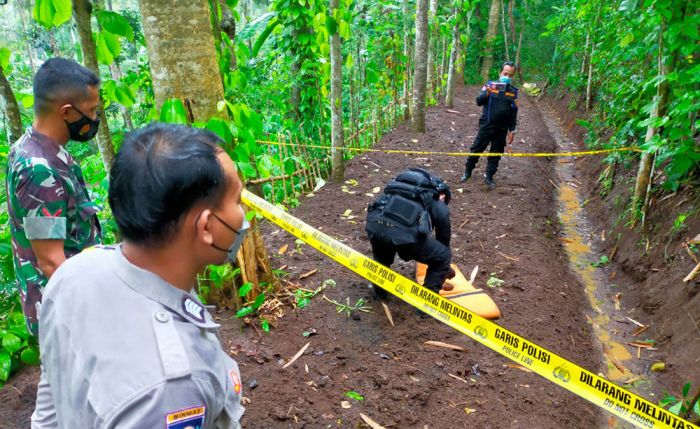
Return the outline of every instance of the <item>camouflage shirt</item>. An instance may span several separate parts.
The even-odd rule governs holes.
[[[6,187],[11,230],[15,272],[23,309],[30,332],[37,334],[38,324],[36,304],[40,301],[47,279],[39,267],[29,240],[56,239],[64,240],[64,249],[67,259],[86,248],[101,242],[101,230],[96,214],[99,210],[98,206],[90,200],[80,167],[65,149],[49,137],[30,128],[12,147],[8,159]]]

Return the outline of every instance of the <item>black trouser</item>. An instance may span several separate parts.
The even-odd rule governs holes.
[[[391,243],[387,243],[376,236],[369,240],[372,246],[373,258],[375,261],[387,267],[391,266],[397,252],[401,259],[407,261],[414,260],[425,264],[428,266],[424,284],[425,287],[437,293],[441,289],[450,269],[451,256],[451,252],[449,248],[431,236],[419,243],[402,245],[395,245]]]
[[[504,153],[508,129],[495,126],[492,124],[483,124],[480,127],[474,143],[470,148],[470,153],[483,153],[490,143],[490,153]],[[496,172],[501,156],[488,156],[486,172],[487,177],[492,178]],[[477,156],[470,156],[466,162],[466,171],[471,172],[475,167],[479,159]]]

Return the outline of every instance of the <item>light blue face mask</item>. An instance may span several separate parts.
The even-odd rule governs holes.
[[[244,218],[241,228],[238,231],[229,225],[219,217],[213,213],[211,214],[230,230],[237,234],[236,239],[228,249],[224,249],[219,247],[212,243],[211,246],[220,251],[227,253],[227,258],[225,263],[232,263],[236,261],[238,251],[242,244],[246,234],[250,226],[249,222]]]
[[[499,82],[507,84],[510,84],[511,82],[511,78],[507,76],[502,76],[499,78]]]

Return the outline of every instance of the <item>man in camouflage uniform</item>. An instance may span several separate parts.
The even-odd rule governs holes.
[[[90,200],[81,169],[64,147],[69,140],[86,141],[95,136],[99,122],[97,111],[99,78],[90,70],[70,60],[55,57],[45,62],[34,78],[35,118],[33,125],[12,147],[9,154],[6,185],[16,279],[28,328],[35,336],[38,331],[38,324],[36,304],[41,301],[43,289],[49,278],[62,262],[86,248],[101,242],[101,230],[96,214],[100,208]]]

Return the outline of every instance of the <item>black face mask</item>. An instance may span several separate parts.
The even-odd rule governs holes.
[[[100,122],[99,118],[95,120],[90,118],[74,106],[70,106],[83,116],[83,117],[72,123],[65,121],[68,128],[70,139],[79,142],[85,142],[91,140],[96,134],[98,130]]]

